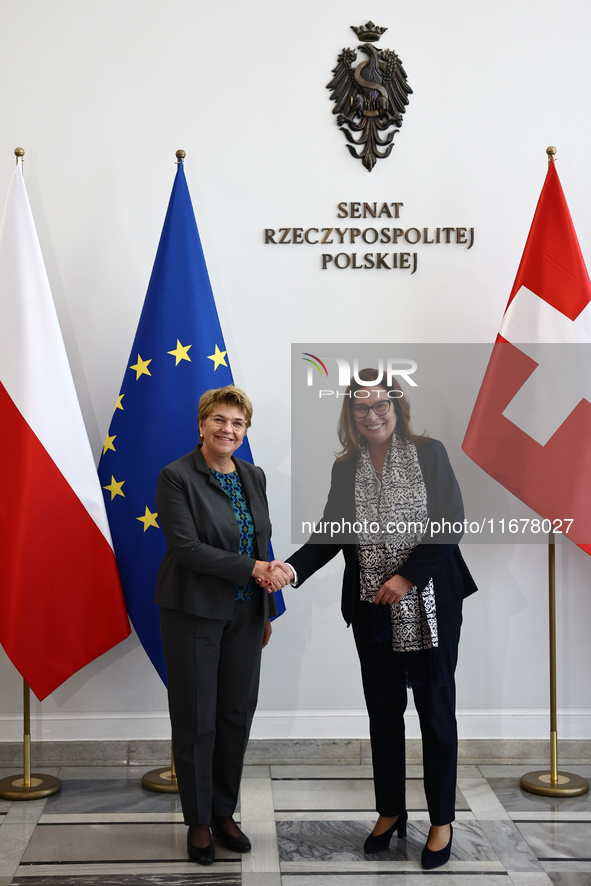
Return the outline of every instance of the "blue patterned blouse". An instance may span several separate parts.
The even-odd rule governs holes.
[[[237,469],[230,473],[223,473],[210,469],[211,473],[216,477],[225,493],[229,496],[234,513],[238,522],[240,533],[240,540],[239,553],[253,558],[255,549],[255,529],[251,512],[244,493],[239,474]],[[259,587],[252,578],[246,587],[236,586],[236,600],[245,602],[253,600],[258,594]]]

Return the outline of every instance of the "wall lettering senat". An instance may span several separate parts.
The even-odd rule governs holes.
[[[359,225],[349,226],[340,221],[338,227],[280,227],[264,229],[264,245],[288,245],[333,246],[332,250],[319,253],[319,265],[322,270],[362,270],[376,269],[393,270],[409,270],[412,276],[419,268],[419,252],[404,249],[408,245],[415,246],[419,244],[448,246],[453,245],[471,249],[475,241],[475,228],[467,226],[450,226],[404,227],[397,224],[384,223],[386,219],[400,221],[403,203],[399,201],[367,202],[350,202],[344,201],[337,204],[337,219],[376,219],[376,224],[363,226]],[[364,246],[383,246],[384,244],[399,248],[395,251],[362,251]],[[346,251],[333,248],[340,246],[350,247]]]

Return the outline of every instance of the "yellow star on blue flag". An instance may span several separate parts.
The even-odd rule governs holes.
[[[175,357],[175,366],[178,366],[181,360],[185,360],[191,363],[191,359],[188,355],[188,351],[192,346],[191,344],[184,346],[181,343],[177,338],[177,345],[176,349],[167,352]]]
[[[144,374],[150,376],[151,374],[147,367],[153,361],[150,359],[146,360],[142,360],[142,359],[138,352],[138,358],[136,364],[130,366],[129,368],[136,372],[136,380],[140,379],[140,376]]]
[[[214,372],[220,365],[227,366],[225,356],[227,352],[226,350],[221,351],[216,343],[215,348],[215,353],[212,355],[208,355],[208,359],[212,360],[214,363]]]
[[[158,524],[156,519],[159,514],[150,512],[148,506],[145,506],[145,515],[136,518],[138,521],[143,522],[144,526],[143,530],[145,533],[147,529],[152,526],[158,529],[160,528]]]

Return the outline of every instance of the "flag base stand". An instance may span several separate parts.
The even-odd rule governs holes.
[[[178,793],[178,785],[176,777],[172,771],[170,766],[152,770],[143,775],[141,782],[143,787],[154,792],[171,793]]]
[[[31,773],[31,745],[30,722],[30,691],[27,683],[23,680],[23,704],[24,718],[23,751],[23,775],[15,775],[6,777],[0,780],[0,798],[11,801],[20,800],[32,800],[45,798],[58,792],[62,785],[60,780],[54,776]]]
[[[24,776],[9,776],[0,780],[0,798],[11,801],[20,800],[32,800],[45,798],[59,792],[62,785],[60,780],[54,776],[44,775],[34,773],[30,775],[30,783],[26,787]]]
[[[142,786],[148,790],[163,793],[178,793],[178,783],[175,768],[173,755],[171,752],[171,761],[170,766],[160,768],[149,771],[142,778]]]
[[[557,781],[553,783],[551,771],[547,770],[540,770],[522,775],[519,785],[525,790],[531,793],[553,797],[572,797],[584,794],[589,791],[589,784],[585,779],[577,775],[561,771],[557,771]]]

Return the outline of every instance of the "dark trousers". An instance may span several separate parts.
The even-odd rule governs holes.
[[[235,603],[232,621],[202,618],[176,610],[161,608],[161,630],[168,675],[168,692],[174,758],[184,819],[186,825],[209,824],[212,816],[232,816],[236,807],[244,757],[257,701],[263,631],[263,612],[262,599]]]
[[[439,645],[439,658],[444,684],[440,689],[431,687],[412,690],[419,719],[423,745],[424,785],[431,824],[445,825],[455,818],[455,800],[457,769],[457,728],[455,714],[455,673],[462,616],[462,602],[438,608],[437,613]],[[363,640],[354,621],[353,627],[361,665],[364,692],[370,720],[370,732],[377,812],[381,815],[391,817],[401,814],[406,809],[405,788],[405,737],[404,714],[407,703],[407,688],[393,685],[393,656],[391,642],[370,643]]]

